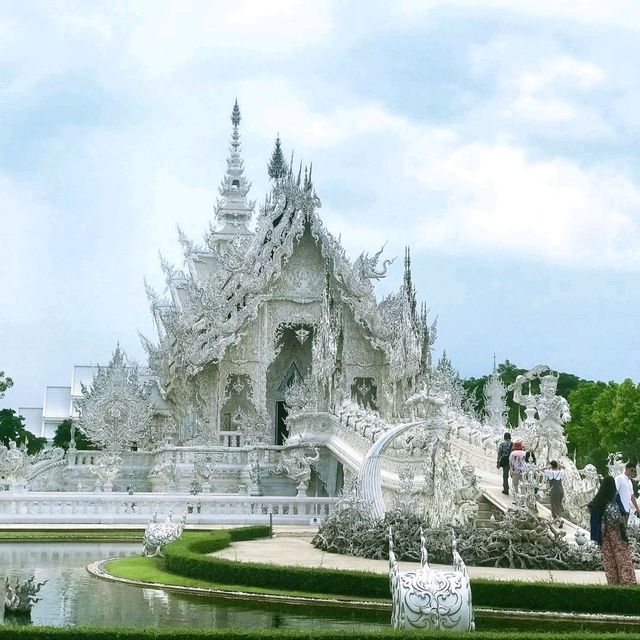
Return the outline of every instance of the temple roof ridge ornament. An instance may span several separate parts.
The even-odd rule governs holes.
[[[247,226],[251,219],[254,211],[255,202],[246,200],[251,184],[244,175],[244,163],[240,154],[241,144],[239,129],[241,118],[239,106],[236,98],[231,116],[232,128],[226,172],[220,184],[219,191],[221,197],[216,204],[215,213],[218,224],[218,229],[210,234],[208,241],[209,246],[213,249],[223,240],[236,235],[249,235],[250,231]]]
[[[267,167],[270,179],[274,180],[278,180],[286,177],[289,172],[289,167],[284,157],[281,145],[281,140],[278,132],[276,138],[272,155]]]

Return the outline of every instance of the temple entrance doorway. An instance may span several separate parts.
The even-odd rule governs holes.
[[[286,395],[288,390],[292,385],[301,383],[309,370],[311,365],[313,330],[313,325],[288,323],[279,325],[276,335],[277,354],[275,358],[269,365],[266,372],[267,406],[270,410],[273,428],[272,442],[278,445],[282,445],[289,434],[286,422],[288,413],[286,405]]]
[[[276,401],[276,445],[283,445],[286,439],[289,435],[289,431],[286,424],[286,420],[288,413],[286,405],[284,401]]]

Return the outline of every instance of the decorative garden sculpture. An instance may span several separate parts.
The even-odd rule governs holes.
[[[519,491],[514,497],[515,503],[536,514],[537,512],[537,494],[546,487],[546,484],[543,473],[536,463],[525,463],[520,476]]]
[[[473,631],[475,627],[469,578],[465,565],[457,550],[455,540],[453,542],[453,571],[434,570],[429,565],[425,539],[421,528],[421,568],[416,571],[401,572],[398,567],[394,552],[393,533],[390,527],[389,532],[389,573],[393,604],[392,615],[393,629]]]
[[[14,586],[12,586],[8,577],[5,579],[5,589],[4,606],[5,614],[22,615],[29,615],[33,607],[41,598],[36,595],[47,581],[39,583],[35,583],[35,577],[33,576],[26,581],[17,579]]]
[[[88,465],[88,471],[96,476],[96,491],[102,490],[109,493],[113,487],[113,481],[119,473],[122,463],[122,458],[117,452],[111,451],[103,451],[96,455],[95,464]]]
[[[609,473],[612,477],[616,477],[621,474],[624,473],[625,469],[626,462],[621,452],[617,452],[608,454],[607,467]]]
[[[170,513],[165,521],[160,523],[156,522],[156,514],[148,524],[145,530],[143,540],[143,555],[153,557],[158,556],[162,556],[162,550],[167,544],[180,538],[182,534],[186,521],[187,510],[185,511],[181,519],[178,523],[173,523],[171,519],[173,515]]]
[[[201,490],[205,493],[210,493],[212,489],[212,484],[211,482],[215,473],[217,464],[222,461],[222,456],[217,453],[213,454],[209,453],[207,454],[200,454],[196,455],[194,467],[194,472],[198,480],[202,480]]]
[[[248,473],[250,482],[249,495],[255,496],[259,496],[263,495],[262,480],[264,471],[263,467],[260,463],[260,458],[258,450],[254,447],[249,450],[248,455],[248,459],[249,469]]]
[[[284,474],[296,482],[297,496],[302,497],[306,496],[307,490],[311,475],[312,463],[318,461],[320,457],[318,447],[305,443],[296,444],[284,451],[278,465],[273,472],[276,474]],[[304,449],[313,449],[314,453],[312,456],[305,454]]]
[[[15,441],[9,441],[9,447],[0,444],[0,484],[7,485],[9,491],[23,491],[27,489],[30,482],[37,477],[55,468],[66,465],[64,458],[64,449],[57,447],[48,447],[34,455],[28,455],[24,445],[18,447]]]
[[[556,394],[558,378],[547,365],[539,365],[523,375],[519,375],[509,389],[513,391],[513,401],[526,407],[527,417],[524,426],[534,431],[523,442],[528,449],[533,449],[541,462],[547,463],[552,460],[559,460],[566,457],[567,453],[566,438],[564,437],[563,424],[571,420],[568,402],[564,398]],[[523,394],[522,387],[527,382],[531,382],[538,380],[540,387],[540,394],[532,394],[530,388],[528,394]],[[534,424],[528,425],[531,418],[530,413],[534,407],[537,414],[537,419]]]
[[[8,485],[9,489],[23,489],[26,481],[26,471],[28,464],[28,455],[19,449],[15,441],[11,440],[8,448],[0,443],[0,474],[3,478],[3,484]]]
[[[477,514],[478,488],[474,470],[467,465],[462,464],[450,454],[451,425],[446,417],[446,395],[436,390],[432,396],[425,390],[415,396],[411,408],[423,419],[395,426],[385,431],[378,437],[365,456],[359,471],[359,486],[362,499],[371,503],[373,515],[379,519],[384,518],[386,508],[381,485],[381,469],[384,450],[394,447],[405,452],[420,449],[424,458],[422,468],[423,496],[428,524],[433,527],[455,524],[461,526],[468,524]]]

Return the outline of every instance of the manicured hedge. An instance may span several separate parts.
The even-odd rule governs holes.
[[[345,630],[319,631],[313,629],[296,631],[264,629],[249,630],[173,629],[113,629],[82,627],[70,628],[38,627],[9,627],[0,625],[0,640],[194,640],[205,638],[213,640],[345,640]],[[545,640],[597,640],[608,637],[614,640],[640,640],[640,632],[610,634],[595,632],[544,633],[524,631],[487,631],[473,633],[420,631],[420,633],[395,631],[381,632],[362,632],[350,629],[347,632],[349,640],[414,640],[418,638],[456,640]]]
[[[103,541],[121,541],[142,540],[144,528],[134,528],[130,529],[12,529],[0,530],[0,543],[7,542],[18,542],[35,543],[42,542]]]
[[[594,613],[640,615],[640,591],[638,586],[624,586],[600,584],[567,584],[536,582],[508,581],[497,581],[476,579],[471,581],[473,602],[475,606],[521,609],[537,611],[563,611],[581,613]]]
[[[269,527],[256,526],[215,531],[200,538],[183,538],[166,546],[164,552],[166,568],[173,573],[194,578],[208,580],[222,584],[244,585],[257,587],[342,595],[352,595],[379,598],[389,598],[388,578],[377,574],[354,571],[342,571],[238,562],[205,555],[225,548],[233,541],[254,539],[269,536]]]
[[[390,599],[389,583],[386,575],[358,571],[297,567],[240,562],[204,555],[225,548],[233,541],[253,539],[268,536],[268,527],[247,527],[235,529],[215,531],[204,536],[184,538],[168,545],[164,550],[167,569],[173,573],[223,584],[242,585],[264,588],[367,598]],[[473,579],[471,583],[474,606],[521,609],[536,611],[562,611],[582,613],[640,614],[640,590],[633,586],[587,585]]]

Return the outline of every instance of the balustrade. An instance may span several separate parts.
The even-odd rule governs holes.
[[[308,524],[310,518],[328,516],[335,502],[335,498],[325,498],[281,496],[261,496],[201,494],[194,496],[183,493],[164,494],[144,493],[131,494],[123,493],[72,493],[32,492],[18,493],[0,492],[0,523],[122,523],[139,524],[146,523],[155,512],[163,520],[171,511],[175,520],[179,519],[184,511],[188,511],[187,523],[237,523],[248,522],[263,523],[267,521],[269,514],[273,514],[276,522],[287,522],[293,524]]]

